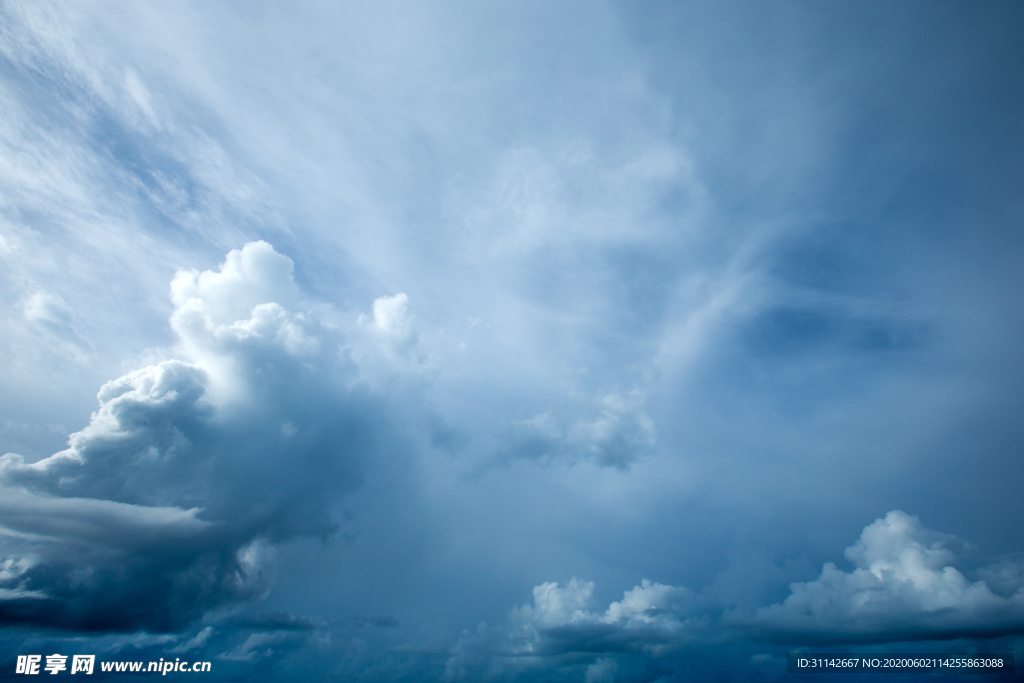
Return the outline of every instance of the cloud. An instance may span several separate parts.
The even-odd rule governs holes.
[[[297,289],[293,280],[293,263],[289,258],[276,252],[271,245],[263,241],[248,243],[243,249],[230,251],[218,271],[179,271],[171,282],[171,299],[177,308],[171,322],[179,332],[189,332],[191,323],[202,322],[207,330],[212,331],[219,327],[250,319],[253,309],[261,304],[274,303],[285,308],[294,307],[297,297]]]
[[[57,351],[79,362],[85,360],[92,352],[92,345],[84,338],[79,330],[82,321],[72,308],[58,295],[43,291],[36,291],[22,302],[22,311],[24,316]]]
[[[285,632],[257,632],[249,635],[246,640],[230,651],[218,655],[218,659],[233,661],[249,662],[263,656],[269,656],[273,654],[274,650],[268,646],[277,644],[290,639],[292,636]]]
[[[16,560],[10,557],[0,565],[0,584],[12,585],[15,587],[0,587],[0,601],[28,599],[45,599],[49,597],[45,593],[35,590],[26,590],[17,580],[32,567],[34,563],[31,558],[23,557]]]
[[[236,627],[253,629],[283,631],[312,631],[325,625],[305,616],[296,616],[288,613],[278,612],[240,616],[229,619],[226,623]]]
[[[213,626],[208,626],[200,630],[196,635],[168,651],[172,654],[178,654],[204,647],[207,643],[214,632]]]
[[[1024,585],[1021,581],[1022,566],[1008,561],[978,570],[979,580],[971,581],[953,565],[957,550],[964,546],[958,538],[926,529],[917,518],[896,509],[865,528],[858,542],[846,550],[845,557],[857,567],[851,572],[842,571],[833,563],[825,563],[818,580],[791,584],[792,594],[783,602],[759,610],[750,618],[733,615],[728,621],[759,629],[769,638],[806,642],[868,642],[996,636],[1024,631]]]
[[[974,573],[977,577],[985,582],[994,593],[1007,598],[1019,594],[1024,588],[1024,561],[1007,559],[986,567],[982,567]]]
[[[414,317],[409,309],[409,298],[404,292],[390,296],[384,296],[374,299],[372,307],[372,317],[361,313],[357,318],[353,336],[353,353],[360,366],[363,376],[374,385],[378,386],[392,379],[397,375],[412,376],[420,375],[429,369],[429,359],[419,346],[419,336],[414,326]]]
[[[543,583],[533,589],[533,605],[525,605],[514,611],[514,617],[522,621],[524,625],[546,627],[555,626],[587,619],[591,616],[586,610],[591,600],[594,589],[594,582],[585,582],[573,577],[563,588],[556,582]]]
[[[373,303],[373,317],[371,321],[364,316],[360,316],[360,322],[378,334],[392,337],[399,341],[404,342],[415,339],[408,310],[408,296],[403,292],[390,297],[386,296],[375,299]]]
[[[235,637],[248,632],[247,636],[232,649],[217,655],[218,659],[228,661],[249,662],[279,653],[283,649],[294,649],[307,642],[321,645],[329,643],[330,639],[328,624],[315,621],[307,616],[297,616],[286,613],[266,613],[234,617],[224,622],[225,626],[230,626]],[[203,636],[201,631],[195,638]]]
[[[35,495],[19,488],[1,487],[0,516],[4,521],[4,529],[23,537],[72,544],[77,543],[121,548],[144,547],[152,543],[168,544],[196,537],[211,527],[210,523],[196,518],[197,508],[186,510],[173,507],[159,507],[132,505],[106,500]]]
[[[299,309],[291,261],[261,241],[230,252],[218,271],[181,271],[172,280],[173,326],[182,360],[166,360],[105,383],[98,393],[99,406],[86,427],[69,438],[67,449],[32,463],[11,452],[0,458],[0,591],[0,617],[9,622],[92,630],[178,630],[214,608],[265,596],[273,580],[276,544],[303,535],[326,536],[334,532],[342,499],[357,488],[375,448],[376,426],[386,423],[378,399],[366,389],[348,356],[340,333]],[[252,643],[231,656],[248,657],[258,646]]]
[[[602,658],[588,666],[585,674],[584,683],[613,683],[617,669],[617,664],[615,660],[608,658]]]
[[[1024,631],[1024,565],[1007,560],[976,571],[978,579],[972,582],[950,564],[966,545],[957,538],[923,528],[918,519],[896,509],[865,528],[859,540],[846,551],[846,556],[857,568],[848,573],[827,562],[818,580],[791,584],[791,595],[784,601],[747,614],[729,607],[705,592],[644,580],[602,611],[592,610],[595,583],[574,578],[565,584],[545,582],[532,589],[532,603],[513,607],[506,622],[494,628],[481,623],[475,631],[466,630],[450,650],[444,677],[451,681],[481,678],[530,678],[538,672],[573,666],[582,667],[585,680],[613,680],[624,665],[631,671],[649,671],[645,661],[659,659],[668,671],[682,665],[679,653],[763,640],[794,644],[848,644],[959,638],[992,638]],[[771,655],[759,654],[750,661],[760,663]]]
[[[518,608],[513,617],[522,621],[522,630],[531,636],[525,640],[527,650],[553,655],[575,652],[595,653],[610,652],[645,652],[660,656],[706,635],[708,623],[703,614],[712,603],[701,598],[688,589],[644,580],[639,585],[623,593],[622,600],[610,603],[604,613],[595,613],[580,608],[589,601],[593,588],[593,583],[582,584],[575,578],[562,590],[555,584],[545,584],[534,591],[534,606]],[[570,616],[562,607],[567,597],[574,608]]]
[[[498,677],[499,670],[512,677],[537,667],[546,668],[558,663],[587,663],[585,678],[593,681],[613,680],[617,665],[614,659],[597,655],[634,655],[660,657],[686,646],[711,641],[714,636],[708,629],[715,603],[699,596],[687,589],[644,580],[623,594],[622,600],[610,603],[602,613],[590,610],[595,584],[574,577],[563,586],[555,582],[548,582],[534,587],[532,604],[514,607],[505,625],[491,628],[482,623],[475,632],[465,631],[452,649],[445,671],[445,680],[460,680],[478,677]]]
[[[547,412],[513,423],[506,433],[501,453],[503,460],[523,459],[549,463],[589,461],[601,466],[625,470],[633,463],[652,454],[656,441],[656,430],[653,420],[644,412],[645,395],[638,390],[626,394],[610,393],[591,403],[586,417],[570,423]]]
[[[98,394],[100,406],[86,427],[69,438],[69,448],[37,462],[26,464],[20,455],[8,454],[0,458],[0,471],[6,484],[24,486],[53,495],[72,496],[86,494],[129,504],[173,500],[178,496],[184,474],[178,468],[199,456],[193,446],[211,415],[211,407],[199,401],[207,389],[208,377],[202,368],[179,361],[167,361],[131,373],[103,385]]]
[[[720,594],[740,595],[749,618],[821,569],[772,566],[778,556],[835,560],[844,573],[857,568],[820,552],[855,540],[829,533],[863,526],[899,503],[927,518],[942,507],[994,554],[1016,549],[1020,512],[1020,293],[1018,223],[1019,98],[1005,96],[1023,63],[1013,59],[1018,12],[959,13],[766,10],[738,13],[709,4],[663,3],[634,11],[622,4],[499,3],[473,6],[324,5],[301,12],[203,3],[74,8],[45,3],[6,3],[0,11],[2,235],[3,412],[16,423],[72,425],[60,437],[11,440],[10,503],[0,557],[19,567],[0,586],[34,626],[58,623],[39,612],[48,601],[81,616],[92,594],[121,595],[137,575],[158,611],[180,622],[219,607],[263,595],[277,567],[284,588],[268,611],[315,603],[340,624],[357,615],[395,615],[395,640],[436,616],[471,629],[518,601],[531,603],[530,587],[558,577],[630,577],[601,587],[619,593],[646,575],[666,585],[720,575]],[[554,651],[551,678],[609,677],[656,680],[669,674],[632,678],[616,647],[668,638],[686,610],[607,623],[608,600],[571,609],[564,624],[533,622],[536,652]],[[430,396],[441,413],[434,446],[393,408],[413,402],[395,380],[422,366],[420,344],[447,366]],[[88,363],[61,363],[41,312],[47,316],[94,344]],[[351,545],[288,541],[350,530],[344,514],[358,491],[375,516]],[[1007,601],[1019,587],[1019,566],[1009,561],[966,576]],[[108,413],[62,457],[33,470],[96,410]],[[118,386],[126,394],[90,403],[99,386],[144,365],[155,368]],[[374,465],[405,473],[407,486],[367,489]],[[366,667],[391,657],[373,628],[363,628]],[[516,462],[479,480],[460,476],[481,459]],[[65,302],[68,310],[20,305],[42,287]],[[294,257],[301,292],[283,255],[258,244],[222,256],[259,235]],[[390,428],[424,444],[420,459],[386,441]],[[246,638],[219,626],[213,653],[230,652]],[[314,294],[348,309],[337,317],[302,299]],[[158,618],[134,616],[118,628],[161,628]],[[166,285],[182,263],[187,269],[169,306]],[[559,671],[561,661],[601,648],[571,672]],[[244,594],[229,579],[248,572],[256,578]],[[759,637],[777,627],[736,626]],[[633,385],[648,393],[646,403],[628,398]],[[769,567],[734,560],[748,551]],[[493,649],[515,628],[501,623]]]
[[[124,78],[124,87],[131,99],[137,106],[139,110],[144,116],[146,120],[153,128],[160,128],[160,123],[152,105],[150,93],[137,74],[132,68],[126,68]]]

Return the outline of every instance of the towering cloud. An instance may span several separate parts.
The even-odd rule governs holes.
[[[0,458],[0,523],[3,529],[0,617],[6,621],[77,629],[166,631],[181,628],[213,607],[263,596],[270,587],[274,544],[301,535],[331,534],[339,501],[356,487],[375,446],[374,429],[385,419],[344,352],[341,336],[298,308],[291,261],[263,241],[229,253],[218,272],[179,272],[172,283],[173,325],[183,360],[167,360],[108,382],[98,391],[99,407],[85,428],[69,437],[68,449],[33,463],[11,452]]]

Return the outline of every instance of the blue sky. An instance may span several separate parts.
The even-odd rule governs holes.
[[[908,652],[1024,651],[1024,434],[1020,414],[1024,390],[1024,202],[1024,11],[1017,2],[785,3],[224,3],[4,3],[0,8],[0,261],[0,671],[34,651],[144,660],[181,656],[212,661],[214,679],[275,680],[314,676],[363,681],[770,681],[785,677],[785,653],[804,648]]]

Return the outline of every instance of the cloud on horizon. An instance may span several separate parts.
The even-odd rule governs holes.
[[[671,661],[675,654],[743,641],[809,645],[858,645],[971,638],[996,638],[1024,631],[1024,564],[1005,561],[976,570],[973,582],[952,565],[965,544],[956,537],[926,529],[917,518],[895,509],[866,527],[857,542],[844,553],[855,569],[848,573],[827,562],[817,580],[793,583],[787,599],[749,614],[723,604],[720,599],[684,588],[644,580],[602,611],[592,611],[595,583],[574,577],[564,585],[551,581],[534,587],[532,603],[514,607],[504,625],[464,631],[446,664],[444,680],[451,681],[526,677],[561,666],[586,666],[586,678],[599,680],[618,668],[614,658],[623,657]]]
[[[926,529],[918,518],[895,509],[865,528],[858,542],[846,549],[845,556],[856,568],[851,572],[842,571],[833,562],[825,563],[817,580],[791,584],[792,594],[782,603],[759,609],[754,616],[728,615],[727,622],[762,630],[763,636],[788,642],[828,643],[879,642],[997,637],[1024,631],[1024,564],[1006,561],[974,571],[977,580],[972,581],[953,565],[964,543],[955,537]]]

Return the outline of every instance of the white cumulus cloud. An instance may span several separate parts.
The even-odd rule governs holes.
[[[980,570],[974,582],[954,566],[961,540],[925,528],[918,518],[895,509],[865,528],[859,540],[845,551],[846,558],[856,566],[850,573],[831,563],[825,563],[817,580],[791,584],[792,593],[784,602],[761,609],[746,622],[779,637],[798,635],[803,638],[840,642],[901,640],[996,635],[1024,629],[1024,587],[1012,577],[1020,575],[1020,567],[1007,562]],[[994,592],[989,580],[1003,590]]]

